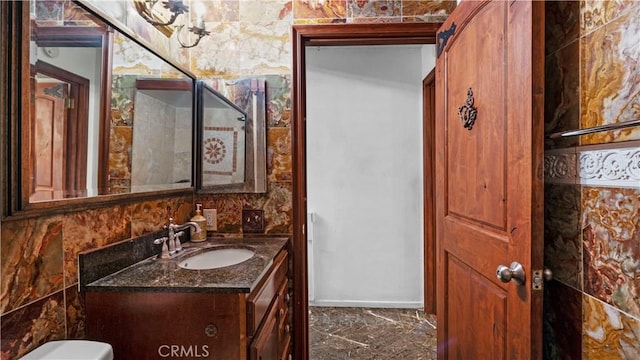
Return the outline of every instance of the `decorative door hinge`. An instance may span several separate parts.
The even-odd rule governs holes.
[[[453,22],[450,27],[449,29],[438,32],[436,36],[437,58],[439,58],[443,51],[446,45],[449,38],[454,35],[457,26],[455,22]]]

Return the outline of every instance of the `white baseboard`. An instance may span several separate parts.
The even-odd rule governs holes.
[[[382,308],[397,308],[420,309],[424,307],[422,302],[404,301],[371,301],[349,300],[317,300],[309,301],[309,306],[326,307],[359,307]]]

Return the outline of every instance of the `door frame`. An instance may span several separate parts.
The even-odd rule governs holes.
[[[293,238],[291,243],[293,258],[293,317],[294,333],[293,342],[295,359],[308,359],[309,354],[308,341],[308,283],[306,222],[307,218],[306,157],[306,67],[305,50],[307,46],[387,45],[436,44],[436,34],[442,23],[401,23],[399,24],[340,24],[318,25],[293,25],[292,32],[293,55],[292,96],[292,113],[293,119],[291,125],[292,147],[292,170],[293,182],[292,186],[293,206]]]
[[[428,75],[423,80],[423,172],[423,189],[424,253],[424,312],[432,314],[436,314],[437,307],[436,296],[436,265],[435,200],[435,147],[426,145],[431,144],[435,145],[435,99],[436,93],[435,84],[435,76],[436,72],[434,67]]]

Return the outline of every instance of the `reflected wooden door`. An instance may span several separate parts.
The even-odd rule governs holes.
[[[485,2],[463,1],[443,25],[437,35],[436,93],[436,234],[438,260],[437,275],[437,299],[439,359],[521,359],[540,358],[542,345],[542,220],[543,98],[544,2],[504,1]],[[518,284],[515,273],[507,269],[513,261],[521,264],[525,274],[524,283]],[[496,272],[499,265],[505,265],[500,281]]]
[[[63,191],[65,182],[65,138],[67,113],[65,100],[68,96],[68,87],[66,83],[52,82],[38,82],[36,85],[33,130],[32,146],[34,166],[32,194],[29,200],[36,201],[48,200],[59,198]]]

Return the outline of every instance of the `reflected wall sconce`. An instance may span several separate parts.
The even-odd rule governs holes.
[[[193,33],[198,36],[194,43],[190,45],[186,45],[180,38],[180,34],[182,29],[183,29],[184,25],[177,26],[176,28],[178,29],[176,38],[182,48],[191,48],[197,46],[202,38],[206,36],[210,35],[210,32],[205,30],[203,21],[196,26],[190,27],[189,26],[188,31]]]
[[[163,8],[168,10],[171,14],[170,19],[164,19],[152,11],[153,9],[160,0],[133,0],[136,10],[141,17],[169,37],[173,34],[173,30],[169,26],[174,24],[179,15],[189,13],[189,7],[180,0],[166,0],[161,2]],[[175,28],[177,31],[176,38],[182,48],[191,48],[197,46],[203,37],[210,35],[210,31],[206,31],[203,17],[206,7],[200,2],[196,4],[197,21],[196,25],[187,28],[188,31],[198,36],[194,43],[188,45],[180,39],[181,32],[185,25],[176,25]]]

